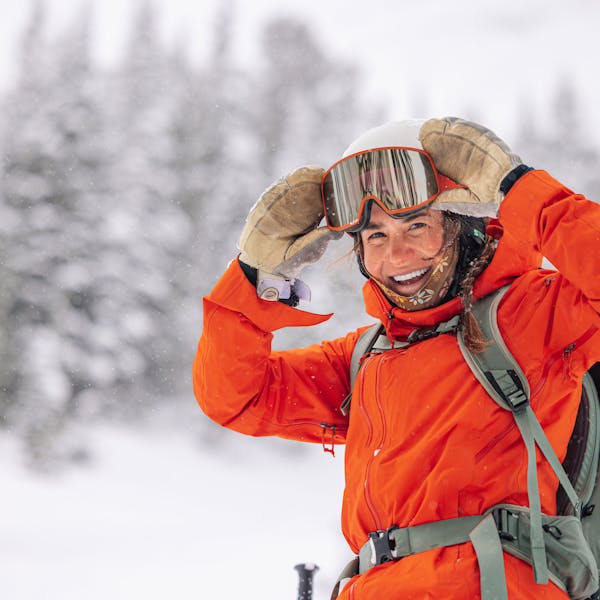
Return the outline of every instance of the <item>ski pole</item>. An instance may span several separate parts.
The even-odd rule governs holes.
[[[299,575],[299,580],[297,600],[312,600],[313,584],[313,579],[314,575],[319,568],[315,563],[301,563],[294,567]]]

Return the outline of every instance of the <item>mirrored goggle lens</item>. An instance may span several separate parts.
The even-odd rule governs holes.
[[[386,148],[356,154],[345,158],[333,166],[325,175],[323,181],[323,196],[326,220],[328,226],[335,229],[349,229],[360,225],[361,212],[365,198],[376,198],[392,214],[407,212],[436,197],[439,191],[437,175],[429,155],[416,149]]]

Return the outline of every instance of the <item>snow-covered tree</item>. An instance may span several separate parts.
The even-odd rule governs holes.
[[[308,24],[288,17],[279,17],[268,21],[262,32],[262,61],[257,77],[256,89],[258,94],[255,104],[261,153],[260,164],[268,178],[277,177],[295,167],[308,162],[327,165],[337,159],[345,147],[370,121],[374,107],[367,107],[361,104],[359,71],[354,65],[326,53]]]
[[[172,373],[181,360],[180,332],[173,322],[173,316],[181,300],[181,293],[175,275],[178,263],[185,257],[191,234],[190,219],[175,198],[178,184],[173,168],[175,150],[172,132],[172,123],[180,88],[176,77],[182,73],[169,69],[172,65],[159,41],[156,24],[157,16],[151,3],[147,2],[141,6],[133,26],[122,67],[117,72],[111,86],[113,101],[109,111],[112,151],[110,177],[111,199],[107,206],[103,235],[106,246],[106,291],[103,307],[106,327],[117,337],[130,360],[131,369],[129,377],[139,396],[142,391],[148,396],[172,392],[174,383]]]
[[[518,147],[524,161],[533,166],[547,170],[566,185],[593,198],[600,198],[600,154],[594,140],[589,137],[588,132],[581,120],[582,111],[573,82],[566,78],[559,82],[550,103],[550,114],[544,127],[536,123],[533,109],[527,103],[522,107],[520,121],[521,125]]]
[[[361,92],[359,69],[354,65],[327,52],[308,24],[289,17],[277,17],[267,22],[262,31],[261,44],[262,54],[256,78],[254,103],[257,158],[256,165],[263,177],[263,187],[302,164],[319,164],[326,167],[338,160],[349,142],[369,127],[381,124],[384,115],[379,103],[365,104]],[[340,241],[331,245],[331,252],[313,268],[307,270],[304,276],[310,283],[315,301],[311,308],[336,311],[336,318],[316,332],[296,329],[285,330],[277,335],[277,343],[283,346],[308,344],[318,336],[327,337],[341,334],[347,325],[364,322],[364,311],[360,289],[362,280],[351,260],[336,260],[340,250],[347,255],[350,246]]]
[[[102,177],[101,168],[102,156],[98,142],[102,126],[101,110],[89,59],[87,13],[55,45],[45,41],[42,14],[38,6],[24,35],[21,80],[6,104],[7,122],[4,133],[2,184],[5,201],[12,210],[14,224],[6,234],[5,266],[14,285],[9,303],[8,337],[19,358],[12,371],[10,423],[23,432],[34,455],[42,455],[50,438],[77,410],[77,395],[92,384],[98,375],[98,365],[89,355],[87,338],[93,330],[90,289],[93,285],[98,248],[95,233],[101,213],[101,191],[96,187]]]

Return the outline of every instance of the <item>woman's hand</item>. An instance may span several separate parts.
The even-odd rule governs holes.
[[[447,117],[440,119],[431,119],[425,122],[421,128],[419,136],[425,151],[431,155],[436,166],[441,173],[469,189],[456,189],[443,192],[444,203],[453,202],[460,204],[474,205],[474,213],[480,212],[484,216],[486,206],[480,206],[478,212],[477,205],[487,205],[490,213],[495,213],[499,204],[512,185],[519,177],[530,169],[522,164],[520,157],[513,153],[506,144],[490,130],[478,124],[453,117]]]
[[[258,270],[257,291],[260,297],[267,300],[288,299],[297,277],[303,267],[317,261],[323,254],[329,241],[342,236],[319,226],[324,214],[321,196],[321,179],[324,171],[320,167],[306,166],[297,169],[275,183],[263,193],[250,212],[238,244],[241,251],[240,260]],[[307,288],[295,290],[299,297],[306,297]]]

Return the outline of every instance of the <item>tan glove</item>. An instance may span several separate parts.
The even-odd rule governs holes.
[[[443,192],[438,198],[437,202],[449,210],[476,216],[494,216],[504,195],[500,190],[500,186],[506,176],[522,163],[521,159],[509,149],[507,145],[490,130],[475,123],[452,117],[439,119],[430,119],[422,125],[419,135],[423,147],[431,156],[440,173],[469,189],[454,189]]]
[[[297,169],[274,184],[263,193],[250,212],[238,243],[241,252],[240,260],[258,270],[257,289],[259,297],[268,300],[288,299],[294,286],[298,285],[297,296],[306,298],[308,287],[295,279],[303,267],[316,261],[323,255],[329,241],[337,239],[343,235],[318,226],[324,216],[321,195],[321,180],[324,170],[314,166],[306,166]]]

